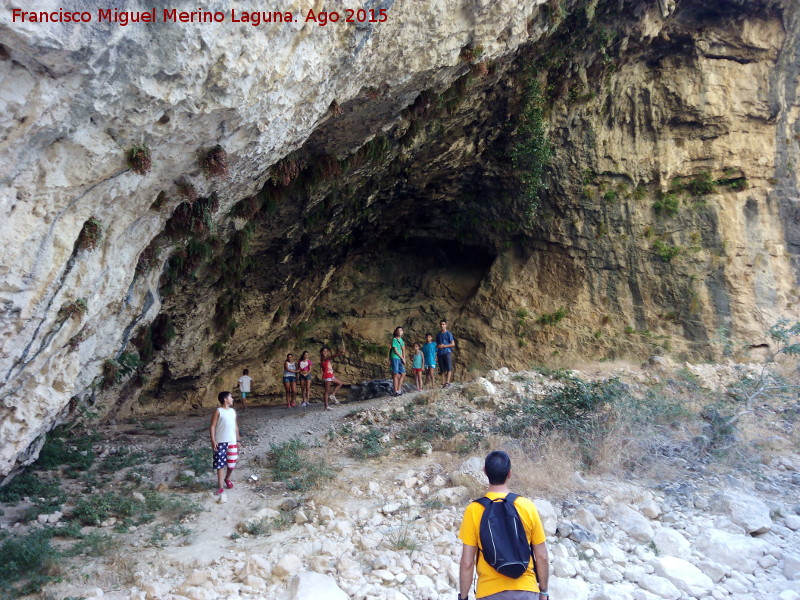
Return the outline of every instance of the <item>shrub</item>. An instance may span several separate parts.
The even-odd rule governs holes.
[[[603,195],[603,199],[608,203],[613,203],[617,201],[618,197],[617,192],[613,190],[607,190]]]
[[[355,442],[350,449],[350,455],[358,459],[376,458],[385,454],[386,451],[382,444],[381,438],[383,437],[383,432],[375,428],[370,428],[367,432],[359,434],[356,438]]]
[[[142,365],[142,362],[137,354],[133,353],[123,353],[116,359],[108,359],[103,363],[102,370],[102,385],[103,389],[107,389],[116,383],[118,383],[125,377],[129,375]]]
[[[270,444],[270,450],[271,468],[274,479],[285,482],[288,489],[304,492],[314,487],[322,481],[332,478],[334,472],[321,460],[313,460],[305,457],[303,453],[307,448],[306,444],[296,438],[281,444]]]
[[[174,237],[185,235],[192,235],[196,237],[204,237],[209,233],[212,227],[212,217],[220,205],[216,194],[212,193],[209,197],[199,199],[192,203],[186,201],[179,203],[165,226],[165,232]]]
[[[687,184],[687,189],[693,194],[702,196],[710,194],[714,192],[716,187],[716,183],[712,178],[709,172],[705,171]]]
[[[565,318],[567,314],[567,310],[563,307],[561,307],[552,313],[544,313],[538,317],[537,316],[536,322],[537,324],[546,325],[552,325],[556,324]]]
[[[145,145],[140,146],[135,145],[127,151],[127,162],[130,169],[134,172],[140,175],[146,175],[150,170],[152,165],[149,147]]]
[[[45,501],[50,505],[57,505],[67,500],[62,492],[59,480],[47,478],[38,473],[27,471],[13,478],[10,483],[0,490],[0,502],[11,504],[16,504],[25,497],[31,498],[34,502]]]
[[[74,318],[80,321],[85,315],[87,308],[87,303],[85,299],[80,298],[72,302],[63,305],[58,312],[57,319],[59,322],[63,322],[69,319]]]
[[[100,222],[96,217],[92,216],[86,221],[84,223],[76,241],[76,248],[80,250],[92,250],[97,247],[102,236],[102,226]]]
[[[228,176],[227,152],[219,145],[215,145],[214,147],[204,152],[200,152],[199,165],[207,178],[216,177],[220,177],[224,178]]]
[[[52,546],[51,541],[53,530],[48,528],[34,528],[24,535],[16,535],[4,540],[0,546],[0,554],[3,558],[0,562],[0,589],[7,591],[15,596],[37,592],[51,578],[47,576],[58,556],[57,550]],[[20,588],[16,586],[22,580],[27,580],[28,584]]]
[[[160,251],[154,240],[146,247],[142,251],[138,259],[135,271],[138,275],[142,275],[152,270],[158,263]]]
[[[272,172],[270,179],[275,186],[288,187],[292,181],[299,176],[301,169],[299,162],[293,158],[286,157],[275,164],[272,168]]]
[[[199,196],[196,187],[190,183],[184,182],[177,185],[178,192],[179,196],[189,203],[193,203],[197,200]]]
[[[681,254],[682,250],[680,247],[670,245],[660,239],[656,239],[653,243],[653,249],[662,261],[667,263],[671,262],[672,259]]]
[[[668,193],[663,195],[653,203],[653,210],[657,215],[671,217],[677,215],[679,211],[679,200],[677,195],[673,193]]]
[[[96,435],[90,435],[83,432],[66,441],[67,431],[62,428],[56,428],[48,436],[35,464],[37,468],[46,469],[67,466],[69,470],[85,471],[94,463],[94,454],[92,450],[93,443],[98,439]]]

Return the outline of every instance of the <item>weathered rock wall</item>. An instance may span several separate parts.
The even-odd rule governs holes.
[[[164,227],[166,218],[178,201],[175,182],[191,182],[202,196],[218,192],[221,213],[265,184],[270,166],[304,141],[329,116],[332,101],[342,104],[368,86],[388,86],[405,92],[396,102],[408,104],[419,90],[453,77],[463,63],[459,56],[462,47],[478,43],[489,58],[508,53],[528,38],[527,23],[543,2],[407,2],[381,2],[390,18],[380,25],[318,27],[304,22],[260,26],[158,23],[153,25],[11,23],[12,3],[1,3],[2,137],[0,160],[2,167],[2,329],[0,435],[0,473],[5,473],[52,424],[71,397],[91,387],[105,359],[119,355],[137,321],[150,321],[158,311],[157,275],[134,279],[137,256]],[[225,181],[205,179],[198,168],[197,151],[222,144],[231,165]],[[153,168],[144,178],[126,167],[125,152],[137,143],[150,146]],[[85,222],[94,216],[102,226],[102,238],[94,251],[75,250],[75,242]],[[57,311],[78,299],[86,299],[86,314],[61,322]],[[305,15],[310,8],[321,9],[322,2],[287,2],[280,8]],[[150,206],[162,190],[169,196],[167,211],[150,211]],[[86,325],[90,329],[76,352],[66,343]],[[378,121],[367,124],[357,145],[385,124]],[[360,8],[357,2],[326,2],[326,9]],[[179,2],[176,8],[194,11],[197,6]],[[217,8],[228,11],[232,4],[220,1]]]

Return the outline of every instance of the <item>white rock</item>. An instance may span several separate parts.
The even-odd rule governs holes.
[[[318,508],[318,517],[321,523],[326,523],[332,520],[335,516],[334,511],[330,508],[323,505]]]
[[[335,579],[327,575],[314,572],[306,572],[295,575],[291,580],[288,587],[288,600],[349,600],[349,596],[339,587]]]
[[[386,582],[390,582],[395,580],[395,575],[391,571],[384,569],[376,569],[371,572],[372,575],[382,581]]]
[[[677,600],[681,595],[681,591],[667,579],[654,575],[646,575],[639,580],[639,584],[643,589],[652,593],[661,598],[672,600]]]
[[[276,577],[283,579],[288,577],[298,572],[302,567],[302,561],[297,555],[291,554],[287,554],[282,557],[272,569],[272,574]]]
[[[709,560],[727,565],[736,570],[746,573],[753,573],[758,566],[758,559],[764,554],[769,545],[762,540],[734,534],[714,529],[703,531],[696,541],[696,546]]]
[[[792,590],[785,590],[778,594],[778,600],[800,600],[800,593]]]
[[[622,581],[623,578],[621,573],[615,569],[609,568],[603,568],[599,574],[603,581],[610,583],[616,583]]]
[[[211,579],[211,574],[209,571],[193,570],[186,578],[183,585],[194,586],[200,586],[205,583]]]
[[[647,542],[652,541],[654,536],[654,531],[652,526],[644,516],[623,504],[617,504],[610,509],[610,518],[625,532],[638,541]]]
[[[796,554],[786,554],[784,557],[784,562],[783,573],[787,580],[800,580],[800,555]]]
[[[569,578],[573,577],[577,574],[577,570],[575,566],[569,558],[554,557],[552,561],[552,566],[553,572],[556,577]]]
[[[416,574],[411,576],[411,582],[417,589],[420,596],[435,597],[438,593],[433,580],[425,574]]]
[[[712,496],[709,502],[709,507],[712,512],[726,516],[734,523],[742,528],[748,533],[763,533],[770,530],[772,523],[769,509],[766,504],[754,496],[738,494],[731,492],[718,492]]]
[[[245,585],[255,590],[260,590],[266,587],[266,581],[260,577],[256,575],[251,574],[246,576],[242,582]]]
[[[632,600],[631,594],[625,589],[618,585],[610,586],[612,585],[603,585],[591,595],[589,600]]]
[[[691,556],[691,546],[688,540],[679,532],[671,528],[663,527],[654,533],[653,542],[659,555],[672,556],[682,558],[687,558]]]
[[[797,531],[800,527],[800,516],[794,515],[789,515],[784,518],[784,522],[785,526],[793,531]]]
[[[223,492],[223,493],[218,495],[217,498],[217,503],[219,504],[223,504],[227,503],[228,499],[227,494]]]
[[[483,388],[488,395],[495,395],[497,392],[496,386],[485,378],[478,378],[478,382]]]
[[[679,589],[694,597],[700,598],[710,593],[714,588],[714,582],[698,568],[684,559],[672,556],[665,556],[654,559],[653,564],[656,575],[666,578]]]
[[[462,504],[469,496],[469,488],[462,486],[443,488],[431,494],[430,499],[441,502],[445,504]]]
[[[546,535],[549,536],[555,535],[558,522],[558,515],[552,503],[544,499],[538,498],[533,501],[537,509]]]
[[[644,501],[637,506],[638,511],[646,517],[650,519],[655,519],[660,516],[662,512],[660,506],[656,502],[651,499]]]
[[[585,582],[578,579],[565,579],[557,577],[550,577],[548,588],[548,592],[555,598],[567,600],[588,600],[590,593],[590,588]]]
[[[333,524],[332,529],[339,534],[345,537],[350,537],[353,531],[353,528],[349,521],[343,520],[338,520]]]
[[[701,560],[696,562],[696,566],[704,573],[708,576],[715,582],[719,582],[723,579],[728,576],[731,570],[730,567],[708,560]]]

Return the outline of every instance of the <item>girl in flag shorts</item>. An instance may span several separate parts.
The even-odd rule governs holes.
[[[212,416],[210,428],[210,434],[213,453],[213,469],[217,471],[218,487],[216,494],[222,494],[226,488],[230,489],[234,487],[231,478],[238,457],[239,443],[239,432],[236,411],[232,408],[233,398],[230,392],[225,391],[218,394],[218,400],[221,406],[215,410]]]

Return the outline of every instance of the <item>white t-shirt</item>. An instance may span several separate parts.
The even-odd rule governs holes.
[[[239,378],[238,383],[239,381],[240,391],[245,392],[250,392],[250,387],[252,378],[247,375],[243,375],[243,376]]]
[[[232,408],[228,408],[218,407],[219,417],[216,424],[215,433],[215,442],[220,443],[226,442],[229,443],[237,443],[236,432],[236,411]]]

